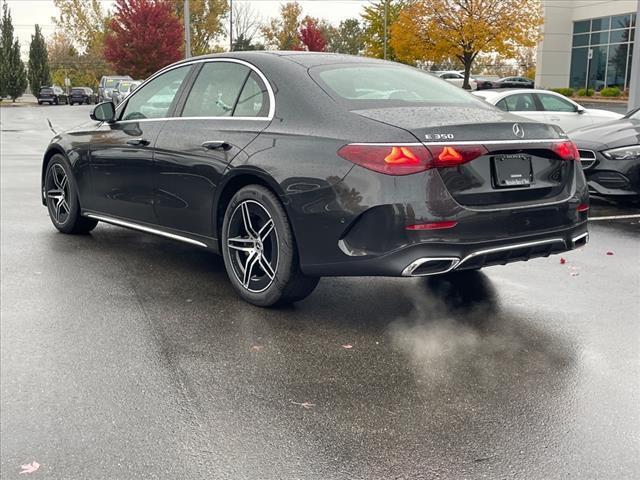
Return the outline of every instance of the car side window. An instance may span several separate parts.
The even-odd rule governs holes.
[[[504,100],[506,103],[508,111],[535,111],[537,110],[533,95],[528,93],[518,94],[508,96]]]
[[[508,107],[506,102],[505,99],[503,99],[496,103],[496,107],[504,111],[508,111]]]
[[[546,94],[537,94],[540,100],[545,111],[568,112],[576,112],[575,106],[571,103],[561,98],[554,95]]]
[[[165,118],[181,85],[191,68],[191,64],[185,66],[176,68],[160,75],[149,82],[142,88],[130,96],[120,118],[121,121],[158,118]]]
[[[250,72],[249,68],[241,64],[230,62],[210,62],[204,64],[189,94],[182,112],[182,117],[222,117],[231,116],[244,84]]]
[[[266,87],[264,83],[256,73],[252,71],[246,81],[233,112],[233,117],[267,117],[269,110],[269,99]]]

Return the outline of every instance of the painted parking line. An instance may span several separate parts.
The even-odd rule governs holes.
[[[632,215],[621,215],[609,216],[595,217],[591,217],[587,220],[592,221],[597,221],[612,220],[625,219],[629,219],[640,218],[640,214],[634,214]]]

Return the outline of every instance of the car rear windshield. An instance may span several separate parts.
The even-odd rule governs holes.
[[[388,64],[374,65],[345,64],[318,67],[311,69],[311,75],[325,90],[333,98],[337,101],[344,101],[353,108],[368,108],[372,106],[380,107],[413,104],[423,105],[427,104],[442,105],[452,104],[477,106],[483,103],[458,87],[416,68]]]
[[[130,88],[132,83],[130,82],[121,82],[118,88],[119,91],[124,92],[128,92]]]
[[[41,88],[40,93],[47,93],[45,94],[53,93],[53,90],[50,88]]]
[[[119,79],[106,79],[104,85],[105,88],[114,88],[116,84],[121,80]]]
[[[85,94],[86,92],[81,88],[73,88],[71,91],[72,94]]]

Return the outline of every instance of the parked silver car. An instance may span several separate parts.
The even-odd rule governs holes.
[[[142,83],[142,81],[120,80],[116,85],[113,91],[112,96],[112,100],[115,105],[117,105],[121,102]]]

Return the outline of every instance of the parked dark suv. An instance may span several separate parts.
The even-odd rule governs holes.
[[[49,87],[42,87],[37,97],[38,103],[40,105],[47,103],[56,105],[61,104],[68,104],[69,100],[63,89],[57,86],[53,86]]]
[[[87,87],[75,87],[71,89],[69,97],[69,105],[78,104],[86,104],[97,103],[97,97],[91,88]]]

